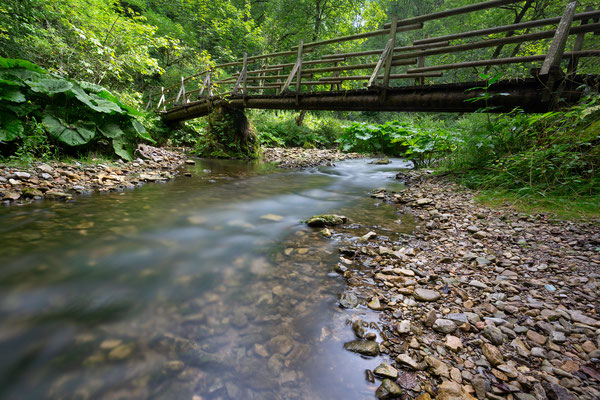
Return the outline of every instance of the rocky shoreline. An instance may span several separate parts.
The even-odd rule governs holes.
[[[185,163],[194,164],[193,160],[188,159],[186,148],[166,149],[141,144],[135,152],[136,159],[132,162],[123,162],[86,164],[82,162],[67,163],[63,162],[36,162],[28,166],[0,165],[0,199],[5,205],[24,204],[43,199],[52,200],[72,200],[75,194],[86,194],[94,192],[120,191],[131,189],[148,182],[163,182],[174,178],[177,174],[177,169]],[[331,164],[335,161],[364,157],[356,153],[343,153],[338,150],[266,148],[264,152],[264,161],[277,164],[280,168],[304,168]]]
[[[375,328],[356,318],[351,322],[357,340],[345,344],[346,349],[368,357],[380,354],[389,360],[372,371],[366,370],[366,378],[378,386],[376,394],[379,399],[409,398],[426,399],[516,399],[520,400],[571,399],[599,399],[600,392],[600,227],[587,223],[552,221],[542,215],[526,215],[510,210],[499,210],[478,206],[473,200],[474,194],[442,178],[416,171],[410,171],[396,176],[406,183],[406,189],[399,193],[378,190],[371,195],[379,201],[396,204],[399,213],[413,214],[417,224],[413,234],[392,240],[389,232],[373,229],[359,239],[347,236],[348,242],[341,249],[336,271],[347,279],[347,289],[340,297],[340,306],[349,309],[366,307],[380,312],[380,323]],[[341,226],[329,229],[343,234],[345,227]]]
[[[281,168],[305,168],[323,165],[332,165],[333,162],[351,159],[364,158],[364,155],[356,153],[344,153],[336,149],[314,149],[292,148],[265,148],[263,151],[263,157],[265,161],[275,163]]]
[[[135,152],[136,158],[133,162],[126,163],[120,160],[111,164],[87,164],[80,162],[69,163],[61,162],[36,162],[26,167],[7,165],[0,165],[0,200],[5,204],[23,204],[41,199],[56,200],[72,200],[74,194],[87,194],[95,191],[99,192],[120,191],[133,188],[147,182],[155,182],[166,181],[174,178],[177,170],[186,160],[186,155],[182,152],[163,149],[141,144]]]

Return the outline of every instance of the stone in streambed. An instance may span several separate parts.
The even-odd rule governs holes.
[[[414,369],[417,369],[418,365],[416,361],[407,354],[401,354],[396,357],[396,361],[400,364],[406,365]]]
[[[374,297],[368,304],[368,307],[373,310],[378,311],[384,310],[383,309],[383,307],[380,302],[378,297]]]
[[[426,302],[432,302],[438,300],[441,296],[442,295],[438,292],[433,290],[421,288],[418,288],[414,291],[413,296],[416,300]]]
[[[375,375],[380,377],[392,379],[396,380],[398,376],[398,372],[395,368],[384,362],[374,369],[373,372]]]
[[[339,215],[333,214],[328,214],[324,215],[318,215],[308,218],[305,222],[308,226],[313,227],[320,227],[340,225],[347,222],[347,217]]]
[[[444,333],[448,334],[449,333],[453,333],[457,328],[453,321],[446,319],[437,319],[434,324],[433,326],[433,330]]]
[[[499,349],[495,346],[489,343],[484,343],[482,346],[482,353],[491,364],[495,366],[503,364],[504,360],[502,355]]]
[[[340,297],[340,304],[343,308],[350,309],[354,308],[358,305],[359,301],[356,295],[355,294],[346,292],[347,293],[343,293]]]
[[[389,379],[384,379],[381,385],[376,391],[376,397],[383,400],[399,398],[402,394],[402,390],[396,383]]]
[[[348,342],[343,345],[345,349],[362,355],[369,356],[377,356],[379,353],[379,346],[377,342],[370,340],[353,340],[355,341]]]

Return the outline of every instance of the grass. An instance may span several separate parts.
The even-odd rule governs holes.
[[[497,208],[509,208],[521,212],[532,214],[548,214],[558,219],[591,222],[600,224],[600,197],[596,196],[576,196],[578,197],[552,195],[546,196],[531,194],[522,195],[511,191],[487,189],[479,192],[475,198],[476,201],[486,206]]]

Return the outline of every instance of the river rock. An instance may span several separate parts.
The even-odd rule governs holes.
[[[377,356],[379,353],[379,347],[378,343],[372,340],[353,340],[355,341],[348,342],[343,345],[345,349],[362,355],[369,356]]]
[[[502,355],[499,349],[495,346],[489,343],[484,343],[482,346],[482,350],[483,354],[490,363],[495,366],[498,365],[503,364],[504,360]]]
[[[463,349],[463,345],[462,340],[458,337],[450,335],[447,335],[446,338],[445,346],[451,350],[455,352],[459,352]]]
[[[381,384],[376,391],[376,397],[383,400],[394,399],[398,398],[402,395],[402,391],[400,387],[396,383],[389,379],[384,379]]]
[[[313,227],[320,227],[340,225],[347,222],[347,217],[341,215],[331,214],[324,215],[317,215],[309,218],[305,221],[308,226]]]
[[[450,373],[448,365],[436,358],[432,356],[427,356],[425,360],[431,369],[433,374],[437,376],[448,378],[450,377]]]
[[[294,341],[287,336],[283,335],[279,335],[274,337],[268,342],[267,347],[271,353],[277,353],[285,355],[290,352],[294,345]]]
[[[432,302],[438,300],[441,296],[442,295],[438,292],[433,290],[422,288],[418,288],[414,290],[413,296],[416,300],[426,302]]]
[[[438,391],[437,400],[474,400],[475,398],[465,391],[460,384],[450,381],[446,380],[439,386]]]
[[[490,325],[489,325],[484,328],[483,332],[483,336],[487,338],[489,340],[495,345],[500,345],[503,343],[504,339],[502,331],[498,328],[494,326]]]
[[[350,309],[354,308],[359,304],[359,300],[355,294],[348,292],[344,292],[340,297],[340,304],[343,308]]]
[[[396,357],[396,361],[400,364],[406,365],[414,369],[417,369],[418,365],[416,361],[407,354],[403,353],[404,354],[401,354]]]
[[[387,378],[395,380],[398,376],[398,372],[395,368],[384,362],[374,369],[373,372],[375,375],[380,377]]]
[[[378,297],[373,297],[373,299],[366,305],[371,309],[377,311],[383,310],[383,306],[382,306]]]
[[[402,335],[405,334],[410,333],[411,327],[411,322],[408,320],[404,320],[402,321],[396,325],[396,329],[397,333]]]
[[[433,327],[434,330],[440,332],[448,334],[449,333],[453,333],[457,328],[453,321],[446,319],[437,319],[434,324]]]

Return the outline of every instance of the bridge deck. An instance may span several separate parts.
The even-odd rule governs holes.
[[[467,100],[482,94],[483,90],[469,90],[484,86],[486,82],[476,82],[441,84],[425,86],[409,86],[383,89],[378,88],[308,93],[287,93],[275,95],[232,96],[226,99],[217,96],[174,107],[161,114],[164,121],[169,122],[182,121],[208,115],[217,105],[236,109],[253,108],[262,109],[307,110],[369,111],[444,112],[473,112],[487,106],[491,112],[508,112],[519,106],[523,111],[532,113],[545,112],[552,108],[553,97],[547,95],[549,91],[546,83],[534,78],[499,81],[488,89],[489,99],[486,106],[484,100],[473,102]],[[566,81],[560,98],[561,104],[574,104],[582,97],[582,92],[578,89],[582,84],[597,85],[600,80],[600,76],[579,76]]]

